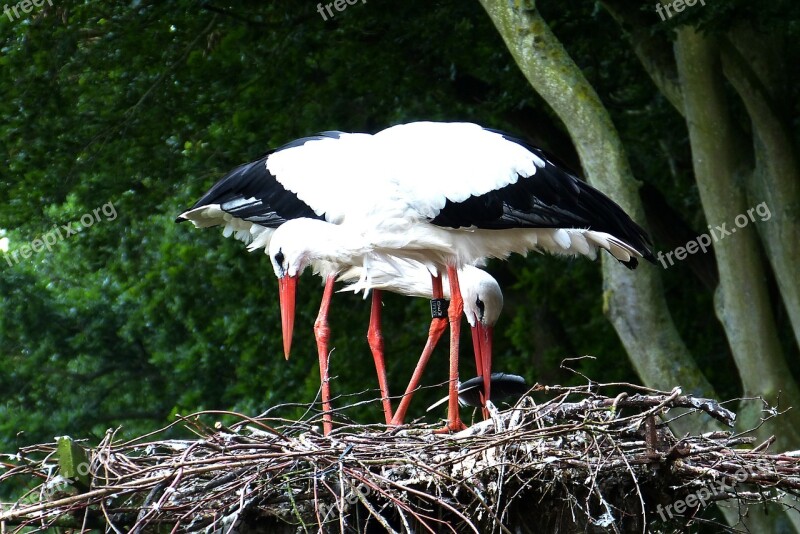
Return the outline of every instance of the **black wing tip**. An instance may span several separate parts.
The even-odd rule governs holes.
[[[271,152],[255,160],[238,165],[215,182],[213,186],[184,213],[205,206],[212,204],[219,204],[223,202],[233,193],[247,183],[267,178],[269,173],[266,167],[266,161]]]
[[[638,245],[632,245],[641,256],[645,260],[652,264],[657,264],[657,259],[649,245],[650,241],[648,236],[643,229],[640,238],[640,243]],[[629,261],[617,260],[631,270],[635,270],[639,264],[639,259],[632,256]]]
[[[346,132],[332,131],[325,131],[314,135],[293,140],[277,148],[268,151],[252,161],[240,164],[220,178],[188,211],[211,204],[222,204],[232,196],[236,196],[244,187],[252,189],[248,194],[254,194],[258,192],[258,184],[272,183],[276,180],[267,168],[267,161],[270,156],[276,153],[287,149],[300,147],[311,141],[329,138],[337,139]]]
[[[524,378],[521,376],[508,373],[496,372],[491,374],[490,379],[492,388],[498,387],[500,388],[509,387],[513,388],[520,387],[524,387],[526,391],[528,387]],[[480,388],[482,391],[483,383],[483,376],[478,376],[460,383],[459,392],[469,390],[473,388]]]
[[[510,141],[520,145],[541,158],[549,165],[553,166],[556,170],[567,175],[573,179],[575,185],[579,191],[587,193],[591,196],[593,201],[598,203],[613,216],[612,221],[616,219],[614,227],[602,230],[628,242],[644,259],[653,264],[657,263],[651,248],[652,242],[648,233],[627,214],[616,202],[601,191],[592,186],[585,181],[578,178],[576,174],[563,163],[551,154],[544,150],[531,144],[520,137],[498,130],[487,128],[486,129],[498,134]],[[622,263],[627,267],[632,270],[638,266],[638,261],[635,257],[630,260]]]
[[[499,372],[491,374],[492,399],[496,401],[503,401],[515,397],[519,397],[528,391],[529,387],[522,376]],[[480,395],[483,391],[483,376],[478,376],[461,383],[459,389],[459,398],[462,405],[473,406],[480,406]]]
[[[640,253],[642,258],[648,262],[655,265],[657,262],[656,256],[653,253],[649,248],[643,250],[637,247],[637,251]],[[635,270],[639,265],[639,259],[635,257],[631,257],[629,261],[617,260],[626,267],[631,270]]]
[[[637,258],[631,256],[631,260],[625,261],[619,260],[624,266],[631,270],[635,270],[638,266],[639,263]]]
[[[637,224],[631,221],[635,226],[637,233],[636,237],[638,238],[635,243],[630,243],[641,256],[645,260],[652,264],[656,264],[657,260],[652,249],[652,242],[647,232]],[[639,262],[638,258],[633,257],[627,262],[621,262],[627,267],[632,270],[638,266]]]

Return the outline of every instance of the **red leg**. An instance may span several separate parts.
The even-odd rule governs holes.
[[[332,422],[330,412],[331,408],[330,401],[330,390],[328,364],[328,345],[330,334],[330,329],[328,321],[328,310],[332,296],[335,279],[335,275],[331,275],[326,279],[324,291],[318,315],[314,327],[315,336],[317,343],[320,372],[321,388],[321,394],[323,414],[323,431],[324,435],[328,435],[332,429]]]
[[[433,352],[447,325],[447,321],[443,318],[433,318],[430,325],[428,338],[419,361],[415,369],[404,395],[390,424],[397,425],[402,425],[413,394],[419,386],[424,370]],[[443,299],[442,281],[441,276],[432,276],[432,299]]]
[[[392,418],[392,411],[387,382],[387,376],[385,367],[383,338],[381,330],[382,294],[381,290],[373,289],[372,294],[372,300],[370,320],[367,338],[374,360],[381,394],[381,398],[386,424],[391,424]]]
[[[451,300],[448,311],[448,316],[450,324],[450,376],[448,410],[448,424],[438,432],[456,432],[467,428],[460,420],[458,398],[458,379],[459,341],[461,321],[463,310],[463,302],[460,291],[456,267],[448,266],[447,269],[450,287]]]

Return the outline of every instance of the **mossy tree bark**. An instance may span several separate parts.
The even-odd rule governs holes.
[[[725,78],[732,84],[746,109],[752,134],[751,146],[740,146],[742,153],[750,156],[750,162],[740,168],[747,191],[749,207],[765,201],[770,210],[769,224],[756,225],[780,290],[782,301],[791,323],[796,342],[800,347],[800,286],[798,282],[796,260],[800,255],[800,168],[789,124],[785,118],[791,115],[792,104],[788,97],[788,68],[780,51],[784,45],[779,37],[758,33],[746,24],[739,24],[730,30],[727,36],[721,40],[719,50]],[[662,34],[653,34],[650,23],[640,10],[635,10],[620,0],[603,0],[603,5],[626,33],[636,55],[658,89],[680,114],[685,116],[683,93],[671,44]]]
[[[797,261],[800,256],[800,170],[789,124],[786,119],[792,106],[785,95],[787,82],[782,75],[789,70],[779,51],[780,46],[773,37],[755,34],[749,27],[739,26],[730,32],[730,44],[724,42],[722,49],[723,70],[744,104],[750,118],[752,131],[752,147],[755,157],[755,165],[746,182],[750,204],[765,202],[770,207],[771,218],[767,224],[758,224],[757,228],[779,287],[782,299],[792,326],[796,342],[800,347],[800,290]]]
[[[717,221],[730,222],[747,211],[750,205],[745,184],[736,178],[751,174],[746,149],[735,125],[726,102],[718,41],[701,35],[689,27],[678,30],[676,56],[684,98],[684,110],[690,136],[694,170],[706,218],[713,226]],[[759,247],[757,230],[751,224],[741,228],[733,226],[731,235],[715,243],[714,249],[720,276],[720,283],[715,294],[716,313],[723,325],[739,374],[745,396],[762,396],[774,402],[780,395],[781,406],[798,406],[800,391],[790,372],[780,345],[766,283],[766,273]],[[795,514],[762,514],[755,511],[748,519],[748,526],[756,531],[784,532],[790,520],[800,532],[800,518]],[[775,446],[778,451],[794,448],[800,440],[800,412],[791,409],[783,418],[781,430],[776,436]],[[762,415],[754,403],[742,404],[739,414],[739,428],[751,428],[757,426]],[[770,436],[774,428],[759,429],[762,439]]]

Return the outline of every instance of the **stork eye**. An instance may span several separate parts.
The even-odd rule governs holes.
[[[476,305],[479,311],[479,320],[483,320],[484,319],[485,311],[485,304],[478,296],[476,299]]]
[[[278,266],[283,266],[283,265],[285,258],[284,253],[283,255],[282,250],[280,250],[275,254],[274,259],[275,261]]]

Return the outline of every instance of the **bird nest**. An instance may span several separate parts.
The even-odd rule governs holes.
[[[756,445],[752,436],[723,432],[675,437],[666,426],[669,417],[712,417],[731,426],[736,416],[716,401],[622,384],[577,387],[534,386],[533,395],[458,434],[441,436],[420,425],[398,428],[341,426],[325,438],[313,428],[315,421],[294,422],[270,417],[253,418],[227,412],[201,412],[182,418],[165,429],[124,442],[111,430],[95,448],[63,437],[52,443],[26,447],[5,461],[0,483],[16,482],[31,488],[17,502],[1,505],[0,522],[3,532],[39,531],[55,526],[112,532],[468,532],[672,532],[692,523],[719,519],[711,504],[729,500],[741,512],[752,503],[793,501],[800,486],[800,453],[766,454],[770,441]],[[181,424],[197,435],[195,439],[157,439]],[[623,391],[614,397],[603,395],[601,391]]]

